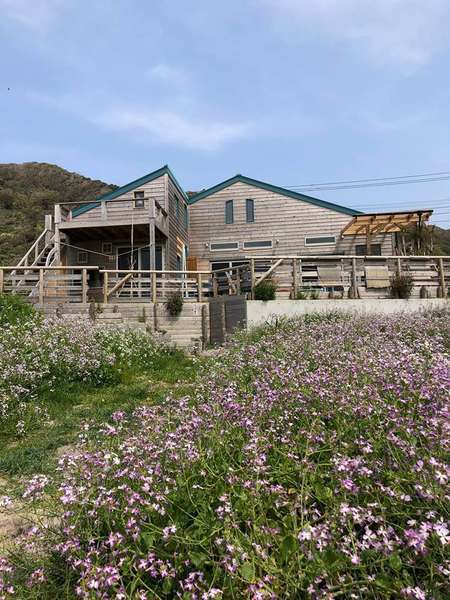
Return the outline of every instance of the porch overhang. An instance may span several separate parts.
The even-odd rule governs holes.
[[[365,235],[369,238],[379,234],[393,233],[403,231],[412,224],[424,224],[429,220],[433,212],[433,209],[419,209],[421,210],[393,212],[371,213],[354,216],[352,220],[341,230],[341,237],[348,236]]]
[[[85,241],[98,240],[112,242],[116,240],[120,241],[129,240],[132,236],[135,240],[148,241],[149,237],[149,223],[117,224],[98,224],[89,226],[78,224],[71,222],[68,228],[65,222],[60,228],[61,233],[67,234],[71,240]],[[155,239],[160,240],[167,238],[166,234],[157,227],[155,229]]]

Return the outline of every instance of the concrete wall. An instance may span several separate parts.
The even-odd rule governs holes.
[[[257,301],[247,301],[247,330],[263,323],[274,317],[295,317],[310,313],[324,313],[332,311],[338,311],[362,314],[390,314],[404,312],[408,313],[426,310],[432,308],[441,308],[450,307],[449,299],[412,299],[408,300],[388,299],[366,299],[351,300],[343,299],[339,300],[325,299],[323,300],[291,300]]]

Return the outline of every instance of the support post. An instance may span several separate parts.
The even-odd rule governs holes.
[[[356,259],[354,256],[352,259],[352,275],[351,273],[352,279],[352,285],[351,287],[352,291],[351,298],[357,299],[356,298],[358,297],[357,288],[357,266]]]
[[[61,236],[59,226],[62,220],[61,212],[61,208],[59,204],[56,204],[54,208],[55,212],[54,224],[55,228],[54,238],[55,254],[55,266],[61,266]]]
[[[292,263],[292,299],[297,299],[298,293],[298,279],[297,274],[298,276],[297,269],[298,267],[296,258],[293,258]]]
[[[153,304],[156,304],[157,298],[157,276],[156,272],[154,272],[151,274],[152,288],[152,300]]]
[[[44,302],[44,269],[39,269],[39,304],[42,309]]]
[[[82,303],[85,304],[87,303],[88,280],[87,275],[87,269],[83,268],[85,269],[82,269]]]
[[[108,280],[109,276],[108,272],[104,272],[106,273],[103,273],[103,300],[104,304],[107,304],[108,302]]]
[[[203,349],[205,348],[208,342],[208,308],[206,304],[205,303],[202,307],[201,313],[202,321],[202,343]]]
[[[218,283],[216,274],[213,273],[212,278],[213,296],[214,297],[218,297]]]
[[[236,273],[236,294],[239,295],[241,294],[241,273],[240,268],[237,268]]]
[[[439,258],[438,261],[438,267],[440,283],[440,297],[445,298],[447,297],[447,291],[445,287],[445,276],[443,258]]]
[[[254,300],[255,298],[255,259],[251,258],[253,259],[250,259],[250,266],[251,286],[251,299]]]
[[[156,267],[156,263],[155,240],[155,228],[156,214],[155,199],[150,197],[149,202],[149,255],[150,269],[155,271]]]
[[[202,281],[202,274],[200,273],[197,274],[198,301],[198,302],[202,302],[203,300]]]
[[[0,268],[0,294],[2,294],[4,290],[4,273],[3,269]]]
[[[366,254],[369,256],[371,256],[371,230],[370,225],[369,223],[366,227]]]
[[[396,260],[397,262],[397,275],[400,276],[402,272],[401,259],[401,258],[399,255]]]

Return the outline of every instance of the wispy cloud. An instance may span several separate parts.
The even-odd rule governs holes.
[[[31,92],[28,96],[32,101],[47,105],[54,109],[71,114],[104,129],[127,134],[134,140],[144,144],[153,145],[157,142],[180,147],[209,151],[214,151],[231,142],[245,138],[252,132],[253,126],[249,123],[220,120],[159,108],[149,109],[123,102],[111,102],[106,95],[81,95],[76,93],[57,96],[49,96]]]
[[[271,13],[273,25],[281,36],[290,41],[296,40],[300,42],[306,37],[333,43],[343,42],[347,44],[362,56],[366,56],[375,64],[384,66],[388,65],[411,69],[427,64],[447,36],[446,28],[450,15],[450,3],[446,0],[378,0],[312,0],[306,2],[295,0],[263,0]]]
[[[63,0],[0,0],[0,19],[4,22],[11,21],[27,29],[37,32],[44,32],[52,25],[59,11],[64,5]]]

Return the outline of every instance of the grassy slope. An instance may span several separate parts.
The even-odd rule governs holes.
[[[0,164],[0,264],[15,263],[20,259],[43,228],[44,224],[44,215],[53,212],[53,204],[61,202],[69,202],[88,201],[103,193],[113,190],[117,187],[98,180],[93,180],[51,164],[33,162],[20,164]]]
[[[36,427],[19,440],[13,431],[0,431],[0,479],[12,482],[17,478],[37,473],[50,473],[54,470],[59,454],[69,445],[75,442],[85,422],[105,422],[113,412],[119,410],[130,412],[137,406],[161,402],[169,393],[176,396],[186,393],[191,385],[195,369],[194,360],[179,352],[169,355],[162,355],[144,372],[128,372],[123,375],[120,383],[96,388],[91,385],[78,383],[59,390],[42,399],[42,406],[48,411],[49,420],[36,423]]]

